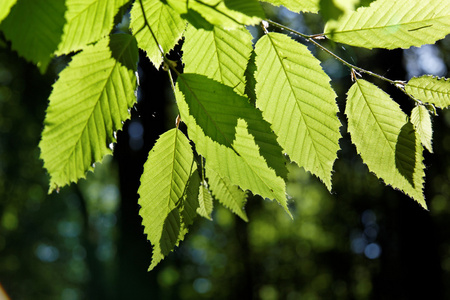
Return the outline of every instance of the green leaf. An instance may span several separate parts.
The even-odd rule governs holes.
[[[325,21],[328,20],[333,19],[337,19],[345,12],[347,7],[343,8],[338,5],[337,5],[336,1],[332,0],[320,0],[320,13]]]
[[[67,10],[65,16],[67,22],[64,28],[64,35],[62,36],[62,40],[55,54],[60,55],[67,54],[82,49],[87,45],[99,40],[111,32],[114,25],[114,18],[121,6],[125,4],[128,0],[66,0]]]
[[[109,45],[111,52],[112,57],[118,62],[130,70],[137,71],[137,63],[139,59],[139,54],[138,50],[137,43],[134,37],[128,34],[114,34],[111,39]]]
[[[377,0],[360,0],[356,7],[368,6],[373,2]]]
[[[402,191],[414,199],[426,209],[426,205],[423,194],[424,170],[422,148],[419,137],[417,138],[412,124],[407,121],[407,115],[403,113],[398,104],[391,99],[386,93],[374,85],[364,80],[357,80],[349,90],[345,113],[348,119],[348,130],[351,135],[352,142],[356,145],[357,150],[370,171],[383,180],[386,184]]]
[[[265,16],[258,0],[245,0],[247,1],[238,0],[166,0],[168,4],[174,8],[179,14],[186,18],[191,22],[192,19],[199,19],[198,14],[208,22],[214,25],[227,29],[231,29],[241,27],[244,25],[257,25]],[[194,22],[193,25],[197,25]]]
[[[337,19],[346,12],[354,11],[358,7],[363,6],[367,6],[374,0],[365,0],[361,1],[357,0],[320,0],[320,13],[324,20]]]
[[[66,21],[64,15],[66,8],[64,0],[45,1],[25,0],[19,0],[11,9],[10,13],[3,21],[0,25],[0,29],[4,32],[6,38],[11,41],[11,47],[27,60],[37,65],[43,74],[52,58],[52,57],[60,42],[63,31],[63,27]]]
[[[450,106],[450,79],[444,78],[434,77],[427,75],[417,78],[415,77],[409,80],[405,87],[407,93],[424,102],[433,104],[441,108],[446,108]]]
[[[150,271],[166,256],[173,250],[178,241],[178,238],[180,234],[181,224],[179,208],[175,207],[166,216],[162,225],[162,229],[159,238],[159,242],[154,243],[155,245],[153,249],[152,258],[152,262],[149,267],[148,271]],[[152,222],[145,222],[144,226],[144,231],[148,236],[150,241],[152,242],[149,234],[145,230],[150,226],[155,229],[155,231],[158,231],[158,222],[147,213],[145,215],[141,215],[142,218],[148,220],[152,220]],[[154,234],[156,233],[150,232]]]
[[[10,9],[16,4],[17,0],[2,0],[2,2],[0,2],[0,24],[6,16],[10,13]]]
[[[82,52],[74,56],[68,67],[61,72],[58,80],[53,86],[53,90],[49,99],[49,105],[44,123],[45,127],[42,134],[42,139],[40,143],[41,157],[44,161],[44,167],[48,170],[50,177],[50,191],[85,177],[86,172],[93,169],[92,165],[102,160],[103,156],[112,153],[109,144],[115,142],[115,132],[121,129],[124,121],[128,119],[130,115],[128,109],[132,107],[136,101],[134,93],[136,86],[135,69],[130,69],[122,64],[138,57],[134,54],[138,51],[135,39],[130,35],[118,34],[111,36],[111,43],[109,38],[103,39],[93,46],[89,46]],[[115,45],[112,51],[116,54],[111,53],[110,44]],[[120,39],[120,43],[116,43],[115,39]],[[135,68],[138,61],[134,61]],[[119,44],[122,50],[118,49]]]
[[[301,12],[299,11],[317,13],[319,10],[319,1],[321,0],[300,0],[302,1],[296,0],[263,0],[261,1],[266,2],[276,6],[278,6],[282,5],[288,9],[294,12]]]
[[[369,48],[384,48],[388,49],[401,48],[407,48],[411,46],[420,46],[424,44],[432,44],[441,39],[450,33],[450,0],[399,0],[395,1],[389,0],[376,0],[368,7],[359,8],[356,12],[347,13],[338,20],[328,22],[325,27],[325,34],[334,41],[354,46]]]
[[[343,10],[344,11],[350,11],[354,10],[359,7],[364,6],[369,6],[371,2],[376,1],[374,0],[330,0],[333,2],[333,6],[334,6]],[[321,1],[323,0],[319,0]]]
[[[245,73],[246,86],[245,87],[245,94],[249,99],[252,104],[252,105],[256,105],[256,93],[255,89],[256,87],[256,83],[255,74],[257,69],[255,59],[256,61],[256,54],[253,50],[250,57],[247,66]]]
[[[185,36],[186,40],[183,49],[183,61],[185,65],[184,72],[201,74],[234,88],[239,94],[244,94],[245,86],[245,70],[252,51],[252,35],[245,29],[225,30],[216,26],[211,30],[197,29],[191,26],[188,29]]]
[[[369,5],[373,0],[308,0],[261,0],[264,2],[270,3],[273,5],[278,6],[282,5],[288,9],[294,12],[311,12],[315,13],[319,12],[325,20],[332,19],[336,18],[340,16],[347,10],[354,10],[356,7]]]
[[[206,177],[208,178],[209,186],[215,198],[226,207],[245,221],[248,222],[247,216],[244,210],[245,202],[246,204],[247,198],[246,193],[240,189],[238,186],[231,184],[230,180],[222,176],[218,173],[206,165]]]
[[[239,119],[245,120],[248,125],[248,130],[253,137],[259,149],[258,151],[263,158],[267,161],[267,165],[275,171],[277,175],[283,178],[287,178],[287,172],[286,162],[282,155],[282,149],[276,141],[277,137],[272,131],[269,124],[263,118],[261,112],[253,106],[249,104],[248,99],[235,93],[232,88],[201,75],[186,73],[179,77],[178,84],[186,99],[185,100],[189,107],[190,114],[195,118],[195,122],[212,140],[229,148],[233,148],[233,144],[236,138],[236,128]]]
[[[190,178],[186,192],[183,198],[183,206],[181,206],[181,213],[183,222],[181,223],[185,226],[192,225],[193,221],[197,215],[197,209],[199,206],[199,200],[198,202],[199,194],[200,178],[197,170],[195,165]]]
[[[200,179],[196,165],[194,165],[192,174],[189,180],[185,195],[183,197],[183,202],[179,206],[181,217],[181,227],[177,243],[176,244],[178,247],[179,242],[183,240],[188,231],[188,226],[192,225],[193,221],[197,216],[197,210],[199,206],[199,193]]]
[[[138,42],[138,47],[146,51],[147,55],[156,68],[159,68],[163,60],[161,50],[166,54],[176,45],[181,38],[186,26],[186,22],[169,6],[158,0],[142,0],[143,7],[142,9],[140,1],[135,1],[131,11],[131,28]],[[152,35],[152,31],[157,40],[157,43]],[[147,19],[148,26],[145,21]],[[144,16],[143,9],[145,13]]]
[[[209,190],[206,182],[202,182],[202,183],[199,187],[199,206],[197,209],[197,213],[201,216],[209,220],[212,220],[211,213],[212,215],[213,207],[213,200],[211,194]]]
[[[335,99],[336,95],[330,85],[330,79],[323,71],[318,60],[310,53],[306,46],[299,44],[283,34],[269,33],[260,39],[255,47],[257,68],[256,75],[256,82],[257,107],[263,111],[264,118],[272,124],[272,128],[278,136],[278,142],[293,161],[321,179],[331,191],[331,174],[339,146],[338,142],[340,137],[339,128],[341,124],[337,117],[338,108]]]
[[[197,215],[197,210],[199,206],[199,189],[200,179],[195,164],[192,167],[192,173],[188,181],[186,190],[177,207],[170,211],[164,222],[159,245],[155,244],[153,253],[153,262],[149,269],[150,272],[169,252],[173,250],[175,246],[179,246],[179,243],[184,240],[185,235],[188,233],[188,227],[192,224],[194,219]],[[177,232],[179,236],[175,236]]]
[[[431,117],[429,112],[427,108],[421,105],[414,107],[411,113],[411,117],[410,119],[417,133],[420,138],[422,145],[431,153],[433,153],[432,146],[432,132],[433,134],[432,128]]]
[[[284,178],[288,175],[280,147],[276,142],[276,136],[271,132],[269,124],[264,121],[260,112],[248,103],[248,99],[235,93],[232,88],[201,75],[185,73],[178,77],[176,98],[182,120],[187,125],[190,138],[195,142],[198,153],[205,157],[207,165],[222,176],[228,178],[233,185],[238,185],[245,190],[249,190],[266,198],[275,199],[287,210]]]
[[[139,212],[143,220],[144,232],[154,247],[153,251],[152,262],[148,270],[153,269],[173,248],[179,240],[180,236],[181,223],[180,208],[184,206],[183,196],[185,196],[190,177],[195,170],[194,166],[193,153],[189,141],[179,129],[171,129],[160,136],[150,153],[144,167],[144,171],[141,177],[141,184],[138,191],[140,196],[139,201],[141,208]]]

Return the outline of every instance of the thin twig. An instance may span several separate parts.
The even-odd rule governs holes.
[[[172,75],[171,70],[174,71],[177,76],[181,75],[180,74],[176,68],[176,62],[173,61],[166,58],[165,53],[162,47],[148,22],[144,8],[142,0],[139,0],[144,20],[145,24],[144,27],[147,26],[154,40],[157,45],[159,50],[161,53],[161,57],[163,61],[163,70],[167,71],[171,83],[171,87],[174,94],[175,96],[175,84]],[[178,127],[180,120],[179,114],[176,120],[176,125],[178,129]],[[138,32],[143,29],[142,28],[138,31]]]
[[[343,64],[351,69],[357,70],[358,72],[367,74],[377,78],[395,85],[400,88],[402,87],[398,86],[404,83],[401,81],[396,81],[392,80],[368,70],[363,69],[348,62],[328,49],[317,42],[316,39],[321,39],[326,38],[324,34],[307,35],[299,32],[288,27],[273,21],[269,20],[266,21],[272,25],[295,34],[303,38],[325,52],[332,56]]]
[[[148,23],[146,15],[142,1],[143,0],[139,0],[143,16],[145,24],[148,28],[152,36],[160,51],[163,59],[164,61],[165,54],[163,49],[162,48],[162,47],[158,41],[155,34],[154,33],[149,23]]]

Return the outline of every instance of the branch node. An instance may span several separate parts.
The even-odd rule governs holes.
[[[262,27],[265,34],[268,34],[268,32],[267,28],[269,27],[269,23],[267,21],[263,20],[261,22],[261,27]]]
[[[323,34],[314,34],[316,35],[311,35],[310,38],[317,40],[322,40],[326,39],[326,36]]]
[[[352,82],[355,82],[359,76],[361,79],[362,75],[360,73],[353,68],[351,70],[351,78]]]

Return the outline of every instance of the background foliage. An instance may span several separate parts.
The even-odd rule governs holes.
[[[140,99],[136,110],[132,110],[132,119],[117,137],[118,141],[113,161],[104,163],[107,169],[98,169],[88,180],[52,196],[46,196],[47,182],[43,175],[36,148],[48,96],[54,76],[66,62],[62,59],[51,62],[49,72],[44,76],[9,50],[8,42],[4,41],[1,56],[2,136],[2,176],[0,282],[13,298],[72,299],[147,297],[167,299],[231,298],[238,297],[270,299],[318,299],[323,298],[346,299],[410,299],[411,295],[444,299],[450,294],[445,284],[450,279],[449,242],[446,232],[449,209],[447,201],[449,192],[447,158],[450,145],[446,132],[450,118],[445,110],[433,123],[436,129],[433,156],[426,156],[427,178],[426,191],[430,212],[425,211],[398,193],[385,188],[363,166],[348,138],[342,141],[333,182],[335,193],[330,195],[326,188],[309,175],[297,169],[291,170],[288,188],[294,199],[292,222],[274,203],[249,198],[246,211],[251,222],[246,224],[219,206],[213,215],[214,223],[204,220],[197,222],[183,246],[152,272],[146,273],[152,255],[138,218],[137,191],[144,161],[158,135],[174,125],[173,101],[161,86],[170,91],[169,83],[149,65],[142,53],[140,63],[141,80]],[[448,52],[450,48],[447,39],[437,43],[437,47],[392,51],[376,50],[371,52],[347,47],[334,50],[367,68],[394,78],[406,78],[426,72],[448,77]],[[324,58],[324,66],[334,81],[333,86],[341,97],[350,88],[347,70]],[[318,32],[321,25],[314,16],[295,17],[286,10],[273,10],[273,18]],[[430,57],[438,62],[433,70],[428,70]],[[400,105],[409,105],[405,97],[389,91],[401,99]],[[338,105],[344,104],[344,98],[338,98]]]

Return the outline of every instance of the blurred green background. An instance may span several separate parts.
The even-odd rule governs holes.
[[[434,154],[425,153],[426,177],[425,195],[430,211],[424,210],[412,200],[386,186],[371,173],[357,155],[345,127],[345,116],[341,114],[343,137],[333,177],[333,191],[331,195],[317,178],[292,165],[288,187],[293,220],[276,204],[250,195],[246,210],[251,222],[247,224],[216,203],[212,222],[198,217],[184,242],[151,272],[147,272],[151,257],[151,246],[146,240],[138,213],[137,190],[142,169],[148,153],[158,136],[173,125],[175,120],[174,103],[166,73],[156,71],[141,52],[139,67],[141,85],[138,92],[138,103],[132,111],[132,118],[118,135],[114,157],[107,157],[87,179],[47,196],[48,179],[39,157],[38,145],[51,85],[68,58],[55,59],[44,75],[13,52],[4,37],[0,35],[0,283],[12,299],[261,299],[265,300],[284,299],[450,299],[450,114],[446,109],[434,118]],[[366,50],[328,43],[324,44],[349,62],[394,79],[406,79],[426,73],[449,77],[450,59],[450,38],[433,45],[405,50]],[[312,47],[311,51],[320,59],[326,72],[332,77],[342,112],[345,104],[345,94],[351,84],[349,71],[325,53]],[[319,33],[324,26],[317,16],[300,16],[281,9],[268,11],[271,18],[303,33]],[[377,84],[392,95],[409,114],[412,102],[395,89],[375,80]],[[181,50],[177,49],[170,55],[176,60],[180,58]],[[257,28],[251,28],[253,35],[261,34]]]

